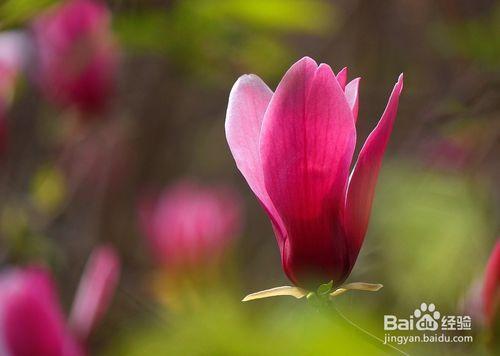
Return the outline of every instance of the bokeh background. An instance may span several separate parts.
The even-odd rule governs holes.
[[[112,305],[89,341],[91,354],[120,355],[234,355],[368,353],[378,350],[347,329],[303,302],[284,297],[245,304],[238,302],[247,293],[289,283],[282,272],[278,250],[269,221],[235,166],[224,138],[224,120],[229,92],[236,79],[243,73],[256,73],[274,89],[289,65],[306,55],[331,65],[335,72],[348,65],[350,78],[361,77],[357,151],[380,117],[397,76],[404,71],[405,83],[396,123],[380,176],[369,229],[360,257],[349,280],[383,283],[385,287],[378,293],[350,292],[338,298],[339,309],[357,324],[383,338],[383,314],[408,315],[422,302],[434,302],[442,313],[459,314],[461,302],[481,275],[499,232],[500,42],[500,1],[430,0],[343,1],[297,0],[216,1],[204,0],[118,0],[105,2],[112,14],[112,30],[118,55],[116,81],[108,108],[86,121],[74,108],[55,106],[36,84],[36,53],[29,56],[6,116],[7,142],[0,163],[0,262],[2,266],[38,263],[51,267],[63,306],[69,307],[84,265],[93,247],[104,242],[114,245],[122,259],[122,277]],[[241,202],[242,226],[210,282],[195,283],[174,297],[197,302],[175,308],[161,296],[173,287],[159,288],[158,269],[138,220],[138,203],[145,192],[156,191],[186,177],[206,185],[226,185],[238,193]],[[54,0],[7,0],[0,3],[0,23],[3,30],[20,30],[29,35],[38,16],[58,5]],[[479,335],[472,345],[421,344],[397,346],[408,352],[443,354],[485,352]]]

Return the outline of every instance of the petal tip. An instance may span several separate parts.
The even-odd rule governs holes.
[[[313,66],[318,67],[318,65],[316,61],[312,58],[308,56],[304,56],[295,63],[295,65],[304,63],[306,65],[315,65]]]
[[[241,85],[250,84],[256,81],[262,81],[262,79],[258,76],[254,74],[244,74],[240,76],[235,83],[235,87],[237,85]]]
[[[401,73],[398,78],[397,83],[395,85],[395,90],[397,90],[397,94],[400,95],[402,91],[404,84],[404,75],[405,74]]]
[[[334,73],[332,69],[329,65],[325,63],[321,63],[318,67],[318,70],[327,70],[333,74],[334,76]]]
[[[337,76],[341,75],[345,75],[347,78],[348,71],[348,67],[343,67],[337,74]]]

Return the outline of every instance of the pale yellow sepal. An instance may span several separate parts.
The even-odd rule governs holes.
[[[344,293],[349,290],[356,290],[369,291],[374,292],[379,290],[384,286],[381,284],[376,284],[360,282],[356,282],[354,283],[350,283],[343,285],[331,293],[330,294],[331,297],[335,297],[339,295]]]
[[[290,296],[294,297],[298,299],[305,297],[308,293],[307,291],[303,289],[298,287],[286,286],[280,286],[282,287],[277,287],[261,291],[254,293],[248,295],[241,300],[244,302],[259,299],[272,297],[277,296]]]
[[[281,286],[253,293],[248,295],[242,299],[243,302],[260,299],[278,296],[291,296],[300,299],[306,296],[309,292],[306,290],[298,287],[286,286]],[[359,282],[351,283],[343,285],[332,292],[330,294],[331,297],[335,297],[344,293],[350,290],[354,290],[369,291],[374,292],[380,290],[383,286],[382,284],[378,284]]]

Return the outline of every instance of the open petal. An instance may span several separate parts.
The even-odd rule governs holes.
[[[113,248],[107,246],[96,248],[92,254],[86,266],[78,288],[72,308],[69,320],[72,327],[81,340],[87,338],[92,328],[103,314],[108,307],[117,285],[120,272],[120,262]]]
[[[336,76],[338,82],[343,91],[344,90],[346,86],[348,73],[348,69],[349,68],[345,67],[341,70],[340,70]]]
[[[237,80],[230,93],[225,125],[226,136],[229,146],[237,165],[250,187],[261,203],[270,217],[274,229],[277,234],[278,243],[281,250],[285,233],[281,219],[267,193],[264,182],[263,170],[259,150],[259,142],[264,115],[273,94],[267,85],[257,75],[244,75]]]
[[[260,149],[267,191],[286,227],[289,238],[287,242],[291,249],[286,256],[287,262],[304,266],[320,266],[327,275],[331,275],[332,271],[326,271],[333,266],[345,265],[345,261],[334,261],[335,258],[343,258],[345,248],[343,239],[334,239],[336,214],[339,209],[348,174],[348,170],[355,144],[355,129],[351,111],[347,103],[345,96],[330,67],[323,64],[318,67],[312,59],[304,58],[292,66],[281,81],[270,103],[265,115],[260,142]],[[287,275],[296,283],[293,276]],[[302,269],[298,265],[295,270]]]
[[[356,78],[347,84],[345,88],[345,95],[350,108],[351,108],[353,115],[354,120],[356,123],[358,115],[359,97],[359,96],[358,92],[360,80],[362,78]]]
[[[345,216],[344,225],[347,235],[352,243],[351,252],[357,256],[367,230],[375,188],[384,153],[391,134],[394,121],[396,117],[399,99],[403,86],[403,75],[401,75],[392,92],[385,110],[378,124],[368,137],[360,153],[349,182],[345,211]]]

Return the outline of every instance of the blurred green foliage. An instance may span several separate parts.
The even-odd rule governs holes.
[[[473,19],[465,21],[449,22],[441,21],[432,26],[429,33],[431,40],[437,50],[447,56],[458,56],[462,57],[489,68],[498,70],[500,62],[500,4],[497,4],[493,11],[478,19]]]
[[[46,225],[52,221],[58,215],[60,206],[65,202],[67,197],[66,182],[61,172],[54,166],[46,165],[38,169],[33,176],[28,199],[4,206],[1,212],[0,231],[12,262],[21,263],[32,263],[36,261],[52,264],[61,256],[56,256],[58,252],[54,242],[46,236],[45,231]]]
[[[44,235],[38,231],[35,231],[33,224],[30,220],[26,210],[17,206],[9,206],[3,209],[0,221],[1,227],[0,232],[4,238],[3,242],[8,252],[11,262],[19,264],[34,263],[37,261],[44,263],[44,261],[50,261],[54,253],[53,246],[50,240]]]
[[[291,49],[284,40],[283,35],[291,33],[310,34],[320,34],[326,31],[332,31],[337,27],[338,17],[333,6],[323,1],[312,0],[306,1],[265,0],[251,1],[223,1],[195,0],[178,2],[166,12],[164,8],[140,10],[118,13],[115,17],[115,28],[124,46],[137,53],[155,53],[165,55],[189,72],[205,80],[211,75],[216,76],[227,71],[229,62],[238,71],[251,69],[265,76],[274,75],[289,61]]]
[[[163,323],[158,318],[145,322],[136,329],[130,329],[110,347],[103,355],[125,355],[129,356],[150,355],[328,355],[332,354],[345,355],[380,355],[385,354],[366,339],[351,330],[345,321],[338,317],[333,310],[317,310],[310,306],[305,300],[292,302],[285,297],[281,297],[271,310],[266,307],[267,302],[240,303],[237,297],[223,293],[206,297],[203,308],[187,314],[177,315],[170,315],[168,323]],[[366,314],[356,313],[356,322],[366,328],[376,328]]]
[[[412,165],[408,162],[397,161],[386,163],[379,181],[369,239],[376,242],[381,255],[379,259],[383,269],[376,272],[386,278],[384,285],[385,292],[393,293],[400,306],[406,309],[414,306],[416,297],[432,302],[440,307],[455,310],[459,300],[468,290],[473,280],[481,274],[487,257],[487,247],[484,242],[493,237],[492,225],[488,223],[488,218],[485,192],[462,175],[424,170],[417,164]]]
[[[30,19],[41,11],[49,6],[59,2],[59,0],[4,0],[0,6],[0,28],[2,28],[19,25]]]
[[[33,178],[31,189],[31,195],[34,206],[42,213],[49,215],[56,211],[65,199],[67,194],[66,189],[66,184],[64,176],[57,168],[45,166],[39,169],[36,173]]]

